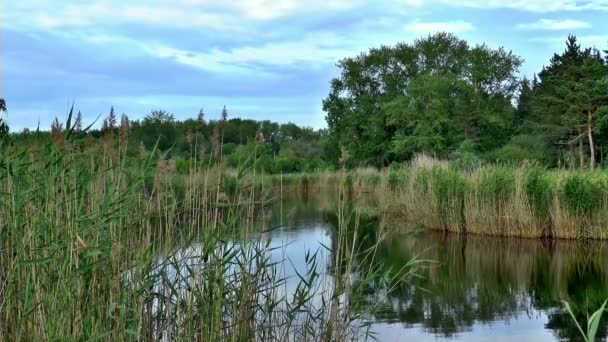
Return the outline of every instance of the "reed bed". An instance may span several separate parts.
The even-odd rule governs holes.
[[[517,168],[501,166],[485,166],[469,171],[463,171],[447,166],[433,166],[429,168],[413,168],[408,181],[396,192],[386,196],[399,198],[405,219],[413,223],[432,229],[454,232],[533,238],[598,239],[608,239],[608,173],[600,171],[582,171],[548,170],[536,167],[522,166]]]
[[[529,238],[600,239],[608,239],[608,172],[601,170],[592,171],[582,170],[552,170],[526,164],[519,166],[485,165],[467,169],[457,168],[449,163],[426,156],[417,156],[409,166],[384,170],[360,169],[344,173],[323,173],[282,175],[283,183],[275,175],[273,184],[298,185],[295,189],[305,189],[309,191],[328,191],[342,185],[346,186],[348,194],[353,197],[360,195],[371,195],[379,204],[379,210],[388,214],[395,221],[434,230],[453,232]]]
[[[328,271],[317,267],[317,250],[306,254],[307,269],[289,277],[279,266],[283,261],[273,259],[269,239],[265,238],[267,209],[276,193],[264,190],[264,176],[256,174],[256,156],[237,170],[225,170],[218,152],[213,163],[191,158],[186,175],[177,175],[175,162],[155,148],[147,152],[143,147],[138,157],[127,156],[127,132],[117,140],[110,132],[105,135],[103,146],[79,147],[73,138],[77,135],[69,120],[65,128],[55,126],[52,143],[41,142],[30,149],[0,140],[0,336],[7,340],[192,340],[201,341],[288,340],[343,341],[367,337],[373,306],[351,311],[351,300],[371,282],[386,278],[382,271],[353,261],[374,255],[374,248],[362,250],[356,247],[358,225],[343,218],[350,215],[341,208],[332,246],[326,247],[336,266]],[[296,289],[288,291],[288,277],[296,278]],[[357,284],[351,282],[351,274],[357,274]]]

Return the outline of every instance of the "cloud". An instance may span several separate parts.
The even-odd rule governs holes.
[[[102,26],[107,28],[108,26],[125,24],[183,28],[204,28],[216,31],[244,31],[251,25],[283,19],[288,17],[349,10],[364,3],[358,0],[310,0],[306,2],[295,0],[235,0],[222,2],[209,0],[139,0],[126,2],[115,0],[101,0],[85,2],[53,3],[42,1],[23,0],[7,5],[5,21],[9,27],[22,27],[43,30],[52,30]]]
[[[592,27],[590,23],[583,21],[566,19],[568,20],[539,19],[538,21],[529,23],[519,24],[516,27],[516,29],[523,30],[543,30],[554,31],[569,30],[584,29],[588,29]]]
[[[527,12],[546,13],[564,11],[564,12],[579,11],[608,11],[608,0],[588,0],[584,1],[576,0],[513,0],[509,1],[499,0],[463,0],[458,2],[454,2],[447,0],[438,0],[444,4],[449,4],[454,7],[465,7],[485,9],[494,9],[505,8]]]
[[[464,32],[473,31],[475,28],[473,24],[469,22],[458,20],[460,21],[434,22],[424,22],[416,21],[411,23],[406,26],[406,30],[413,33],[423,34],[439,32],[445,32],[460,33]]]
[[[275,20],[297,14],[328,11],[338,11],[351,9],[363,3],[362,1],[356,0],[311,0],[307,1],[293,0],[234,0],[227,1],[220,5],[224,10],[248,19],[263,21]],[[212,0],[181,0],[180,3],[193,8],[199,8],[218,7],[218,1]],[[175,3],[171,0],[170,3]]]
[[[605,50],[608,45],[608,35],[596,35],[592,34],[590,35],[577,35],[577,39],[578,43],[585,47],[594,47],[601,50]],[[559,51],[560,50],[566,47],[566,38],[561,36],[559,37],[549,36],[551,37],[533,37],[528,40],[536,43],[541,43]]]

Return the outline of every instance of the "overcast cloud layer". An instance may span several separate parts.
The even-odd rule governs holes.
[[[318,128],[325,125],[321,102],[328,91],[330,79],[338,74],[335,63],[341,58],[355,55],[372,47],[411,40],[438,31],[453,32],[473,44],[485,42],[492,47],[504,46],[515,51],[527,61],[521,71],[530,76],[542,67],[554,52],[561,51],[568,33],[576,33],[584,44],[605,48],[608,44],[605,20],[608,16],[608,0],[571,1],[567,0],[484,1],[410,0],[373,1],[363,0],[242,0],[222,1],[200,0],[122,0],[88,1],[21,0],[1,2],[1,96],[7,100],[9,122],[14,130],[37,126],[48,127],[55,116],[64,117],[69,103],[74,100],[83,113],[85,120],[92,120],[113,105],[119,113],[125,112],[132,118],[141,118],[152,109],[167,109],[181,119],[195,116],[202,107],[215,119],[224,103],[232,116],[293,122]]]

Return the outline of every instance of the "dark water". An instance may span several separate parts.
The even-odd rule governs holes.
[[[370,296],[382,309],[374,315],[372,328],[379,341],[426,341],[449,340],[474,341],[534,341],[581,340],[577,329],[560,300],[568,300],[575,311],[581,324],[586,327],[586,312],[593,313],[608,297],[608,244],[600,242],[555,241],[550,243],[541,241],[470,236],[466,237],[431,233],[413,234],[399,230],[381,243],[377,256],[377,264],[383,267],[399,268],[414,257],[436,261],[437,265],[430,265],[418,271],[421,277],[402,282],[391,294]],[[332,202],[325,198],[300,198],[295,200],[284,200],[283,205],[274,208],[272,224],[283,227],[270,233],[273,246],[279,246],[281,257],[290,260],[288,268],[305,269],[304,257],[307,251],[322,250],[320,263],[331,263],[332,255],[321,246],[331,246],[335,228],[332,217]],[[606,340],[608,315],[604,316],[597,337]],[[366,229],[374,231],[373,222],[368,222]]]

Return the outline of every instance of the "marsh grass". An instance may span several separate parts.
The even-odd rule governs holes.
[[[604,171],[549,170],[534,165],[524,164],[518,167],[498,165],[488,165],[462,169],[448,163],[426,156],[416,156],[408,166],[382,171],[367,169],[358,169],[346,172],[345,176],[323,174],[323,183],[315,173],[308,175],[308,187],[317,191],[332,189],[341,184],[345,186],[352,197],[371,195],[379,204],[378,210],[389,214],[393,219],[411,226],[422,226],[430,229],[466,233],[533,238],[608,239],[608,173]],[[294,180],[302,175],[290,175]]]
[[[383,271],[358,260],[373,258],[375,247],[359,248],[357,220],[344,219],[353,215],[341,201],[333,245],[326,248],[336,266],[328,273],[317,265],[317,250],[306,253],[306,268],[291,276],[280,269],[287,261],[271,258],[274,250],[264,232],[272,228],[265,225],[265,215],[274,195],[264,189],[265,176],[256,174],[256,156],[252,157],[237,170],[227,170],[219,163],[201,161],[194,157],[188,163],[188,175],[179,175],[175,161],[155,148],[149,151],[141,148],[139,158],[128,158],[124,148],[118,148],[110,133],[102,146],[75,147],[71,114],[64,129],[56,128],[55,136],[60,143],[48,143],[31,150],[0,140],[0,335],[9,340],[192,340],[205,341],[228,340],[308,340],[343,341],[367,336],[374,307],[356,307],[361,289],[378,280],[404,278],[414,268],[412,264],[387,278]],[[310,188],[310,177],[304,176],[285,180]],[[318,178],[332,184],[334,177],[344,179],[346,175],[322,174]],[[289,277],[296,277],[296,291],[288,290]],[[120,145],[128,136],[122,134]],[[199,151],[193,141],[192,151]],[[211,154],[221,159],[221,152]]]

